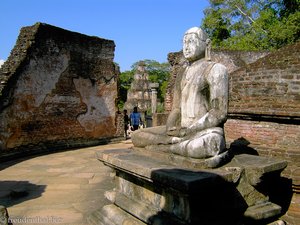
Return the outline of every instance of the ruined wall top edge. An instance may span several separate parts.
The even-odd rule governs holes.
[[[67,30],[44,23],[39,22],[33,25],[21,28],[20,32],[15,45],[11,51],[10,55],[0,69],[0,102],[7,97],[7,89],[11,86],[13,86],[19,74],[32,56],[36,57],[44,55],[46,51],[52,50],[55,53],[55,51],[63,51],[78,55],[78,53],[85,56],[83,58],[91,58],[94,60],[104,61],[113,63],[115,46],[114,41],[93,36],[90,36]],[[56,46],[51,49],[51,45]]]

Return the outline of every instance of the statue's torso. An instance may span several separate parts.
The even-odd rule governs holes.
[[[187,67],[183,75],[181,82],[181,127],[188,127],[195,122],[205,115],[209,110],[209,83],[207,77],[209,74],[208,66],[213,63],[205,61],[200,61],[193,64]]]

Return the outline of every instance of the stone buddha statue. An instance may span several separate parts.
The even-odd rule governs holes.
[[[223,126],[227,118],[228,96],[228,81],[227,70],[224,65],[210,61],[210,41],[205,33],[201,28],[193,27],[184,34],[183,43],[183,54],[188,63],[177,76],[174,89],[173,106],[167,120],[166,126],[151,127],[133,132],[132,137],[133,146],[166,151],[191,158],[201,159],[214,158],[217,164],[226,152]]]

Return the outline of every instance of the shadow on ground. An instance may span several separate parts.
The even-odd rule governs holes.
[[[6,180],[8,181],[0,181],[0,205],[2,205],[6,207],[12,207],[10,206],[16,205],[22,202],[40,197],[45,190],[46,186],[47,185],[38,185],[31,183],[27,181],[12,181]]]

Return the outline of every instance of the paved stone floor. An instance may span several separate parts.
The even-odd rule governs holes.
[[[104,197],[104,192],[113,188],[112,180],[110,177],[110,169],[97,160],[95,156],[95,152],[107,149],[130,148],[132,145],[130,141],[119,142],[121,143],[110,144],[55,153],[7,162],[0,165],[0,205],[6,206],[11,220],[14,224],[59,224],[82,225],[86,224],[86,219],[89,214],[109,202]]]

